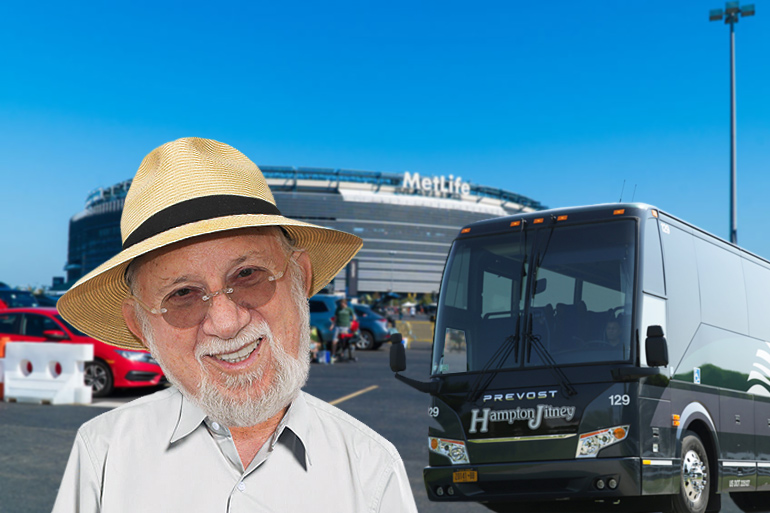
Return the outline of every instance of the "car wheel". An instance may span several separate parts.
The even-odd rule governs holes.
[[[361,335],[358,339],[356,343],[357,348],[363,350],[369,350],[374,348],[374,337],[371,332],[366,330],[362,330]]]
[[[687,431],[682,442],[682,448],[680,490],[673,502],[675,513],[704,513],[709,502],[710,484],[708,457],[704,446],[697,434]]]
[[[110,369],[107,364],[99,360],[86,363],[84,371],[84,379],[85,385],[92,387],[92,393],[93,397],[104,397],[111,393],[113,389],[113,377]]]

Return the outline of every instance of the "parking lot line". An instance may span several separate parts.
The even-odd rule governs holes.
[[[378,388],[378,385],[373,385],[358,391],[342,397],[329,402],[332,405],[336,405],[343,402],[347,400],[363,394],[371,391]]]
[[[126,403],[125,402],[104,400],[98,400],[100,401],[95,401],[87,405],[87,406],[107,408],[116,408]]]

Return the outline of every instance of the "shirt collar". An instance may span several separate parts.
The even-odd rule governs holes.
[[[280,437],[282,426],[291,431],[298,440],[304,451],[305,461],[306,467],[312,465],[311,452],[309,448],[311,444],[311,428],[313,421],[309,407],[306,402],[304,392],[300,391],[297,397],[295,398],[277,431]]]
[[[279,440],[283,434],[284,429],[288,429],[297,438],[304,453],[306,467],[312,464],[309,446],[313,421],[309,407],[306,402],[304,392],[300,392],[290,406],[286,414],[279,424],[274,434],[268,441],[272,449]],[[206,420],[207,416],[199,407],[187,399],[180,391],[181,398],[178,419],[170,440],[172,444],[188,436]]]
[[[199,408],[180,393],[182,399],[180,405],[178,420],[169,442],[172,444],[191,434],[206,418],[206,414]]]

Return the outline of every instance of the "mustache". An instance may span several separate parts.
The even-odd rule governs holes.
[[[268,324],[263,320],[258,323],[247,326],[233,338],[229,339],[222,339],[218,337],[211,337],[203,341],[195,347],[195,358],[200,361],[205,356],[209,356],[217,354],[230,353],[256,341],[260,341],[259,343],[272,341],[273,335]]]

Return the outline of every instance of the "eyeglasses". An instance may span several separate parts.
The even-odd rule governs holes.
[[[132,298],[149,313],[162,316],[167,323],[178,328],[189,328],[199,324],[204,320],[212,303],[211,299],[220,294],[224,294],[232,301],[242,307],[249,309],[257,308],[266,304],[273,298],[276,290],[276,282],[284,276],[292,258],[288,258],[284,270],[274,275],[269,270],[259,267],[247,267],[240,269],[226,280],[226,286],[218,291],[208,292],[204,288],[192,286],[185,286],[172,292],[163,299],[159,309],[150,307],[133,294]]]

